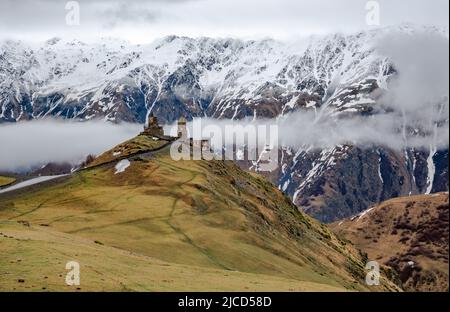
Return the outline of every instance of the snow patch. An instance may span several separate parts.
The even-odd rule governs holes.
[[[368,213],[374,209],[375,208],[371,208],[367,210],[358,215],[358,221]]]
[[[289,186],[290,182],[290,180],[286,180],[283,185],[282,187],[282,191],[285,192]]]
[[[67,174],[63,174],[65,175],[47,176],[42,176],[24,181],[10,187],[0,190],[0,194],[1,194],[15,190],[21,189],[26,187],[44,182],[65,176],[67,176]]]
[[[433,186],[435,172],[436,170],[435,165],[433,160],[433,156],[434,156],[436,152],[436,148],[434,146],[430,146],[430,151],[429,156],[427,159],[428,176],[427,177],[427,189],[425,194],[430,194],[432,190]]]
[[[379,150],[377,151],[379,156],[378,167],[378,175],[381,182],[382,186],[384,186],[384,180],[382,176],[381,167],[382,163],[382,159],[380,151]]]
[[[115,174],[122,173],[129,167],[131,163],[130,162],[128,159],[124,159],[117,163],[115,167],[116,171]]]

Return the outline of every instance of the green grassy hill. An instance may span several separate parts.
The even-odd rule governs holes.
[[[3,187],[11,184],[15,182],[17,180],[14,178],[10,177],[0,176],[0,187]]]
[[[93,166],[65,178],[10,193],[0,194],[0,246],[2,253],[0,260],[0,290],[77,290],[64,284],[65,263],[71,259],[81,263],[81,290],[193,290],[336,291],[399,290],[385,278],[381,286],[373,288],[365,285],[364,256],[348,243],[335,236],[328,228],[299,212],[281,192],[263,178],[243,172],[231,162],[215,161],[172,161],[166,145],[148,146],[142,136],[120,145],[120,155],[117,148],[107,152],[95,160]],[[131,164],[124,172],[116,174],[115,164],[127,154]],[[151,148],[158,151],[143,154]]]

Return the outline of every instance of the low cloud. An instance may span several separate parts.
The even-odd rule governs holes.
[[[429,150],[431,141],[437,149],[449,148],[449,127],[447,122],[429,132],[415,133],[411,127],[406,141],[404,137],[401,115],[396,113],[382,114],[371,116],[356,116],[336,119],[330,118],[316,119],[316,114],[309,111],[299,111],[278,119],[254,120],[249,118],[237,121],[210,119],[212,118],[200,118],[202,128],[205,132],[202,138],[209,138],[206,129],[213,126],[220,130],[221,142],[227,146],[237,143],[240,147],[247,142],[241,140],[231,141],[225,140],[226,132],[234,131],[238,127],[246,133],[251,133],[250,128],[254,126],[256,134],[258,126],[265,126],[268,132],[271,126],[278,125],[278,146],[288,146],[296,148],[313,149],[321,149],[346,144],[355,145],[365,148],[371,148],[377,146],[382,146],[400,151],[405,148],[415,148],[421,150]],[[167,133],[176,134],[176,125],[165,128]],[[188,125],[190,135],[193,134],[193,124],[191,121]],[[214,140],[212,142],[216,147],[220,145],[218,141]],[[265,142],[258,141],[259,146],[264,146]],[[267,135],[267,139],[274,139]],[[256,140],[255,136],[250,140]]]
[[[87,155],[92,154],[99,154],[112,147],[136,135],[140,130],[142,126],[135,124],[122,124],[116,125],[99,121],[78,122],[54,120],[46,119],[48,120],[41,120],[21,122],[12,124],[0,124],[0,171],[22,171],[51,162],[69,162],[74,165],[79,163],[84,160]]]
[[[382,37],[374,43],[374,48],[381,58],[387,58],[395,70],[388,83],[388,89],[374,107],[376,113],[370,116],[352,115],[331,116],[324,112],[333,108],[325,105],[316,112],[300,111],[272,120],[254,120],[250,118],[238,121],[220,120],[205,118],[201,119],[203,127],[216,126],[221,129],[223,139],[225,137],[226,127],[231,125],[243,127],[251,125],[278,126],[278,145],[309,149],[319,149],[348,144],[364,147],[384,146],[396,150],[411,148],[429,151],[449,148],[449,52],[448,37],[438,33],[425,30],[411,34],[405,32],[391,33]],[[235,142],[223,142],[228,146]]]

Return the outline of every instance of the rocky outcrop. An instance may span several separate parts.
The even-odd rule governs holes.
[[[448,150],[437,152],[434,157],[436,168],[433,176],[429,178],[427,159],[430,152],[412,149],[401,152],[382,147],[366,149],[352,146],[338,146],[331,149],[310,152],[302,151],[294,155],[291,149],[283,149],[279,169],[276,174],[272,173],[267,176],[285,192],[291,196],[298,207],[323,222],[329,223],[355,214],[364,210],[373,205],[394,197],[413,195],[426,193],[430,182],[432,185],[432,192],[448,191],[448,165],[443,165],[444,160],[448,158]]]

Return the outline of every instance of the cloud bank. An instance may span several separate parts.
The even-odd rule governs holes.
[[[0,171],[14,171],[18,170],[22,171],[51,162],[69,162],[74,165],[79,163],[84,160],[87,155],[92,154],[98,154],[136,135],[141,129],[141,125],[131,124],[122,124],[116,125],[99,121],[76,122],[70,121],[52,120],[48,119],[46,120],[39,120],[22,122],[11,124],[0,124]]]
[[[448,122],[427,132],[415,133],[412,128],[407,128],[412,131],[407,134],[407,138],[405,141],[401,115],[395,113],[374,115],[369,117],[355,116],[348,118],[335,119],[327,118],[316,120],[316,114],[310,111],[299,111],[278,119],[254,120],[247,118],[239,121],[221,120],[206,118],[201,118],[202,130],[212,126],[217,127],[221,133],[221,141],[211,140],[216,148],[222,144],[229,146],[236,143],[240,146],[247,143],[242,140],[226,140],[226,134],[237,133],[232,127],[241,127],[241,133],[251,133],[251,127],[265,126],[269,132],[269,127],[274,125],[278,126],[278,146],[288,146],[296,148],[313,149],[320,149],[349,144],[367,148],[382,146],[399,151],[405,148],[415,148],[419,150],[428,150],[431,142],[438,149],[449,148],[449,129]],[[176,125],[165,127],[166,133],[176,134]],[[193,133],[193,122],[188,123],[189,133]],[[210,138],[205,131],[203,138]],[[266,143],[258,141],[263,147]],[[274,132],[266,137],[269,139]],[[257,140],[253,136],[250,140]],[[428,126],[426,122],[422,123]]]

